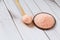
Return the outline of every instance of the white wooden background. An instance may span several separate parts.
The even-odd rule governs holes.
[[[34,16],[36,14],[40,12],[47,12],[52,14],[56,19],[56,24],[54,28],[50,30],[42,30],[35,27],[36,26],[30,27],[28,26],[23,23],[21,19],[22,19],[21,13],[20,12],[16,5],[15,6],[14,0],[4,0],[4,3],[3,0],[0,0],[0,40],[60,40],[60,9],[55,3],[48,0],[19,0],[20,3],[24,9],[24,10],[26,13],[26,14]],[[7,9],[8,7],[9,11]],[[10,10],[10,14],[9,12]],[[7,7],[7,8],[6,9],[6,7]]]

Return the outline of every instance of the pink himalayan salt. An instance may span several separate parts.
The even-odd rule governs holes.
[[[26,24],[31,24],[32,22],[32,17],[27,15],[24,15],[22,21]]]
[[[35,25],[39,28],[46,29],[52,28],[55,23],[55,20],[53,16],[49,14],[45,13],[40,13],[42,14],[39,14],[34,17],[34,21]]]

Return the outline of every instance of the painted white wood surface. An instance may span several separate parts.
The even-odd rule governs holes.
[[[50,6],[49,7],[60,20],[60,7],[58,6],[56,6],[58,5],[53,2],[48,0],[49,1],[45,0],[46,4]]]
[[[13,10],[12,12],[13,12],[13,15],[15,15],[17,18],[14,18],[14,20],[24,40],[48,40],[47,36],[45,34],[42,30],[40,30],[37,28],[35,26],[31,28],[29,28],[30,27],[24,24],[24,23],[22,23],[21,18],[22,18],[20,11],[17,9],[17,6],[15,6],[12,0],[10,1],[7,0],[7,1],[5,1],[6,2],[7,6],[10,10]],[[22,6],[24,6],[24,9],[28,15],[32,15],[31,11],[28,9],[27,5],[21,0],[21,4],[24,4]],[[9,5],[11,5],[9,6]],[[9,2],[9,3],[8,2]],[[7,3],[8,3],[8,4]],[[12,5],[13,5],[13,6]],[[13,11],[14,11],[14,12]],[[18,16],[17,16],[18,15]],[[42,35],[43,34],[43,35]]]
[[[57,18],[57,24],[55,29],[54,29],[56,33],[55,32],[56,37],[60,40],[59,35],[60,37],[60,30],[59,32],[60,28],[59,30],[60,26],[59,27],[60,23],[60,15],[59,17],[60,13],[60,10],[59,12],[60,8],[60,7],[55,4],[53,3],[55,2],[52,2],[48,0],[49,1],[45,0],[46,3],[49,3],[46,5],[50,5],[49,6],[52,11],[56,16]]]
[[[21,40],[21,37],[20,37],[18,32],[17,31],[15,26],[7,10],[3,2],[1,0],[0,5],[0,40]]]
[[[55,0],[58,5],[60,6],[60,0]]]
[[[21,14],[18,8],[17,8],[17,6],[15,5],[14,0],[4,0],[9,10],[10,10],[13,17],[13,20],[11,18],[6,8],[2,2],[0,7],[1,9],[0,10],[2,10],[2,14],[1,14],[2,15],[1,18],[3,18],[3,19],[1,19],[1,23],[0,24],[1,27],[0,27],[0,31],[2,31],[0,32],[1,34],[0,35],[2,35],[0,36],[2,40],[22,40],[23,37],[23,40],[60,40],[59,36],[60,37],[60,31],[59,31],[60,29],[59,29],[60,27],[59,26],[60,26],[60,16],[59,15],[60,12],[59,12],[60,8],[56,5],[55,4],[49,1],[46,0],[19,0],[20,3],[21,3],[22,7],[24,8],[24,10],[26,12],[27,15],[34,16],[36,14],[40,12],[47,12],[51,14],[56,18],[57,24],[56,24],[55,28],[52,29],[51,30],[43,31],[43,30],[39,29],[34,26],[33,27],[30,27],[24,24],[21,19],[22,19],[22,17]],[[14,22],[15,22],[16,26],[14,25]],[[16,26],[17,26],[18,30],[16,29]],[[3,19],[7,19],[7,20],[3,20]],[[3,11],[5,9],[6,11]],[[8,17],[5,17],[5,16],[8,16]],[[1,25],[1,24],[4,24],[4,25]],[[22,35],[22,38],[21,38],[21,35]],[[6,13],[5,15],[4,13]],[[4,27],[3,29],[2,27]],[[14,20],[14,22],[13,21]],[[9,25],[11,25],[9,26]],[[18,31],[19,30],[19,32]],[[4,33],[2,34],[2,33]],[[3,6],[3,7],[2,6]],[[2,7],[2,8],[1,7]],[[3,10],[2,9],[3,9]],[[4,14],[4,15],[3,15]],[[1,36],[2,36],[2,37]],[[4,38],[4,39],[3,39]]]
[[[34,2],[31,0],[27,0],[29,1],[25,0],[27,4],[34,14],[36,13],[34,12],[38,13],[39,12],[35,10],[40,10],[38,9],[40,8],[41,13],[42,12],[46,12],[50,13],[54,16],[55,16],[57,23],[55,28],[51,30],[47,31],[45,31],[49,37],[50,39],[51,40],[60,40],[59,36],[60,36],[58,32],[59,32],[60,28],[59,30],[60,26],[59,28],[59,23],[60,23],[58,18],[57,17],[56,12],[54,15],[54,13],[49,7],[43,0],[38,0],[40,1],[35,0],[36,4],[40,7],[39,8],[36,9],[35,4],[31,2]]]
[[[57,23],[54,29],[46,31],[45,31],[48,35],[50,39],[51,40],[60,40],[58,31],[60,30],[59,27],[60,29],[59,24],[60,23],[58,18],[56,14],[58,13],[54,13],[49,7],[50,6],[46,4],[43,0],[38,0],[40,1],[35,0],[36,3],[40,9],[42,11],[50,13],[55,16]]]

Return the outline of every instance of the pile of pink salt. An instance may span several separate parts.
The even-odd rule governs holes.
[[[43,29],[51,29],[53,26],[54,28],[54,26],[56,23],[56,21],[53,15],[50,14],[45,12],[40,12],[42,13],[36,14],[33,18],[33,20],[31,16],[25,15],[23,17],[22,21],[26,24],[31,24],[33,22],[34,23],[36,27]]]
[[[32,17],[27,15],[24,15],[22,21],[26,24],[31,24],[32,22]]]
[[[34,20],[33,20],[35,25],[39,28],[44,29],[48,29],[52,28],[55,24],[55,18],[51,15],[47,13],[42,12],[41,14],[37,14],[34,18]]]

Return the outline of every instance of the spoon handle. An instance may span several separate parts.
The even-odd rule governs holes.
[[[16,5],[20,11],[22,15],[22,16],[26,15],[26,14],[21,5],[19,2],[19,0],[15,0]]]

